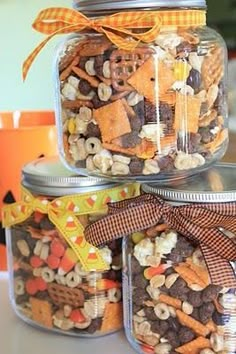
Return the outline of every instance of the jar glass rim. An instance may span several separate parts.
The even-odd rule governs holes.
[[[175,202],[200,203],[215,203],[236,202],[236,164],[232,163],[217,163],[210,169],[182,180],[177,180],[171,184],[161,185],[157,183],[143,183],[142,188],[143,192],[155,194],[167,200]]]

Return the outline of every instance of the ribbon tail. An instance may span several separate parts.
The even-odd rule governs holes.
[[[23,63],[22,70],[22,74],[23,80],[24,82],[26,78],[30,68],[35,59],[44,46],[56,35],[59,34],[64,34],[69,33],[73,31],[73,29],[78,30],[78,26],[73,24],[72,25],[66,26],[62,28],[59,29],[50,35],[37,46],[26,59]],[[81,26],[80,30],[84,29]]]
[[[228,288],[236,288],[236,275],[234,270],[230,262],[222,258],[218,255],[215,252],[205,245],[201,244],[200,247],[203,255],[206,261],[207,266],[211,280],[213,284],[222,286]]]
[[[34,50],[26,59],[23,63],[22,71],[23,81],[25,81],[26,77],[31,66],[33,62],[41,50],[47,43],[55,34],[53,34],[49,36],[38,45]]]
[[[92,245],[87,242],[84,236],[84,229],[82,225],[78,220],[76,216],[72,213],[67,212],[58,210],[51,208],[48,213],[48,216],[50,220],[56,227],[75,253],[83,267],[84,271],[106,270],[110,268],[103,259],[98,250]]]

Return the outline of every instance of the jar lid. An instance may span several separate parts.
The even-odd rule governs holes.
[[[169,185],[162,184],[161,188],[159,184],[151,183],[142,185],[142,190],[147,193],[157,194],[167,200],[178,202],[191,202],[198,203],[235,202],[236,200],[236,164],[226,163],[218,163],[212,168],[199,174],[183,180],[179,180]]]
[[[61,162],[58,157],[50,157],[48,158],[41,158],[24,165],[22,171],[22,185],[32,191],[41,194],[53,196],[60,196],[78,193],[82,193],[109,188],[110,188],[118,184],[110,182],[106,179],[98,177],[88,177],[72,174],[72,172],[66,169]]]
[[[191,7],[200,8],[206,8],[206,0],[146,0],[139,1],[135,0],[95,0],[97,1],[91,0],[73,0],[73,7],[78,10],[82,12],[94,12],[94,13],[102,11],[120,10],[124,10],[148,8],[150,9],[162,7],[165,8],[175,8],[182,7],[187,8]]]

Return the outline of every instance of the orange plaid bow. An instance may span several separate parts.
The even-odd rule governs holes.
[[[146,12],[142,11],[136,12],[124,12],[105,17],[94,19],[87,18],[86,16],[76,10],[65,8],[59,8],[55,7],[42,10],[38,15],[32,26],[36,31],[49,35],[46,39],[39,44],[23,63],[23,79],[25,79],[32,63],[41,50],[51,38],[58,34],[64,34],[82,31],[86,28],[89,28],[106,35],[109,40],[119,48],[127,50],[133,50],[138,44],[141,41],[148,43],[152,42],[157,36],[160,30],[161,26],[202,26],[206,24],[206,12],[203,10],[177,10]],[[134,33],[131,29],[148,29],[142,33]],[[128,39],[124,35],[130,37]]]

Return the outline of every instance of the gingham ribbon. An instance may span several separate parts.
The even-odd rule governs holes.
[[[10,227],[28,219],[34,211],[38,211],[44,214],[48,214],[49,219],[55,226],[68,244],[74,251],[85,270],[89,271],[96,270],[105,270],[109,268],[100,254],[99,250],[87,242],[84,236],[84,227],[80,222],[78,216],[102,212],[107,210],[107,202],[116,201],[131,197],[137,195],[139,191],[139,187],[137,183],[133,183],[102,190],[94,192],[79,194],[65,196],[50,200],[45,197],[35,197],[26,189],[22,186],[22,200],[12,204],[4,206],[2,212],[2,219],[3,227]]]
[[[175,206],[169,204],[158,197],[151,194],[145,194],[138,197],[109,205],[109,215],[106,217],[92,224],[85,229],[85,237],[87,241],[94,245],[100,245],[110,240],[126,236],[134,232],[144,230],[157,224],[161,219],[172,228],[187,238],[199,245],[205,259],[211,279],[212,283],[231,288],[236,288],[236,279],[234,271],[230,262],[236,261],[236,244],[218,229],[223,228],[234,233],[236,232],[236,203],[198,204]]]
[[[141,41],[148,43],[153,41],[157,36],[160,30],[161,26],[202,26],[206,24],[206,12],[202,10],[175,10],[152,12],[140,12],[124,12],[105,17],[94,19],[87,18],[84,14],[72,9],[55,7],[42,10],[38,15],[32,26],[37,31],[49,36],[39,44],[23,63],[23,79],[25,79],[29,69],[36,56],[51,38],[58,34],[65,34],[82,31],[87,28],[105,34],[107,38],[119,48],[127,50],[133,50],[138,44]],[[133,29],[146,29],[145,33],[134,33]]]

